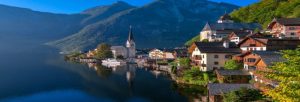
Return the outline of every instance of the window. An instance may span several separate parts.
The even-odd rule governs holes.
[[[215,65],[218,65],[220,63],[218,62],[214,62]]]
[[[226,60],[227,59],[231,59],[233,57],[230,55],[225,55]]]
[[[296,34],[293,32],[292,31],[291,36],[294,36]]]
[[[219,56],[218,55],[214,55],[214,58],[219,58]]]
[[[289,30],[295,30],[297,28],[293,27],[289,27]]]
[[[260,50],[262,51],[263,49],[261,46]]]
[[[253,48],[250,48],[250,51],[253,51]]]
[[[204,55],[202,55],[202,58],[204,58]]]
[[[256,46],[256,44],[250,44],[251,47]]]
[[[218,67],[213,67],[213,71],[214,70],[218,69]]]
[[[257,60],[254,58],[248,58],[248,62],[255,62]]]

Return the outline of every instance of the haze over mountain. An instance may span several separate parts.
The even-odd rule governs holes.
[[[161,47],[167,47],[182,46],[186,40],[187,40],[198,34],[202,27],[207,22],[215,22],[219,16],[223,15],[225,11],[229,12],[239,7],[237,6],[225,3],[220,3],[204,0],[157,0],[149,4],[141,7],[135,7],[121,1],[111,5],[95,7],[84,11],[80,13],[71,15],[57,14],[38,12],[27,9],[5,6],[1,5],[0,10],[3,16],[0,19],[1,22],[0,27],[0,34],[9,34],[28,35],[52,40],[60,38],[62,39],[47,43],[50,45],[56,47],[65,51],[86,50],[96,47],[98,43],[105,42],[114,45],[124,45],[128,35],[128,29],[131,24],[134,28],[134,35],[138,48]]]
[[[82,30],[75,34],[60,40],[51,43],[51,45],[54,45],[64,50],[82,50],[91,49],[95,47],[98,43],[105,42],[114,45],[123,45],[128,35],[128,28],[131,24],[134,28],[134,34],[137,45],[138,48],[161,47],[168,47],[181,46],[188,39],[198,34],[204,24],[208,21],[215,21],[219,16],[224,14],[225,11],[229,12],[239,7],[229,4],[221,3],[217,3],[205,0],[158,0],[142,7],[133,7],[130,9],[125,9],[106,18],[107,19],[97,20],[98,21],[83,28]],[[121,5],[117,7],[128,7],[128,4],[123,2],[119,2],[113,5]],[[104,9],[100,7],[101,8],[95,8],[91,11],[101,11]],[[108,10],[107,12],[112,12]]]
[[[69,35],[69,34],[77,32],[81,27],[83,27],[80,23],[81,20],[86,17],[85,15],[73,14],[75,15],[56,14],[41,12],[33,11],[29,9],[0,5],[0,16],[1,14],[0,21],[0,36],[18,35],[19,36],[29,36],[39,38],[56,39]]]

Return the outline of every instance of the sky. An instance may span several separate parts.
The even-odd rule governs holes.
[[[68,13],[66,14],[78,13],[89,8],[101,5],[108,5],[118,1],[121,1],[119,0],[0,0],[0,4],[8,5],[13,6],[25,8],[28,8],[33,10],[45,12],[60,13]],[[235,4],[241,6],[245,6],[258,1],[259,0],[210,0],[212,1],[221,2],[225,2]],[[141,6],[151,2],[155,0],[121,0],[127,2],[132,5],[139,6]]]

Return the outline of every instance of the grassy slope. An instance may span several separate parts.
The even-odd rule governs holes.
[[[269,23],[276,17],[276,18],[280,18],[284,17],[289,18],[300,17],[300,0],[263,0],[259,2],[239,9],[232,12],[231,15],[232,16],[234,20],[242,22],[256,22],[261,24],[266,28]]]
[[[200,41],[200,35],[198,35],[194,37],[190,40],[185,43],[185,45],[189,46],[190,45],[194,42],[199,41]]]

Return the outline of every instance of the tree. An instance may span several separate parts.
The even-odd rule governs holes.
[[[273,70],[274,71],[267,73],[269,72],[265,73],[267,76],[267,77],[280,82],[278,87],[274,88],[267,92],[267,96],[269,96],[273,99],[277,101],[292,102],[300,102],[300,48],[295,49],[297,50],[288,50],[282,51],[283,58],[287,61],[282,62],[274,63],[274,65],[269,68]]]
[[[300,1],[298,0],[261,0],[257,3],[255,3],[245,7],[243,7],[239,9],[234,11],[230,14],[233,19],[237,21],[245,22],[249,23],[250,22],[256,22],[261,24],[265,29],[271,21],[275,18],[297,17],[300,17],[299,12],[299,7]]]
[[[223,101],[226,102],[237,102],[239,100],[239,96],[237,95],[235,91],[230,91],[232,92],[229,92],[223,95]]]
[[[233,60],[229,60],[225,62],[224,68],[230,70],[237,70],[243,68],[243,67],[242,63],[238,63],[237,61]]]
[[[223,101],[226,102],[247,102],[256,101],[260,100],[264,98],[260,91],[259,91],[255,89],[241,88],[241,89],[234,91],[229,92],[224,94],[223,97]]]
[[[99,44],[95,52],[95,57],[99,59],[112,58],[113,56],[112,52],[110,48],[111,46],[107,44],[103,43]]]
[[[180,67],[187,68],[191,67],[190,66],[190,59],[188,58],[180,58],[176,59],[178,60]]]
[[[204,39],[200,42],[209,42],[209,40],[208,39]]]

